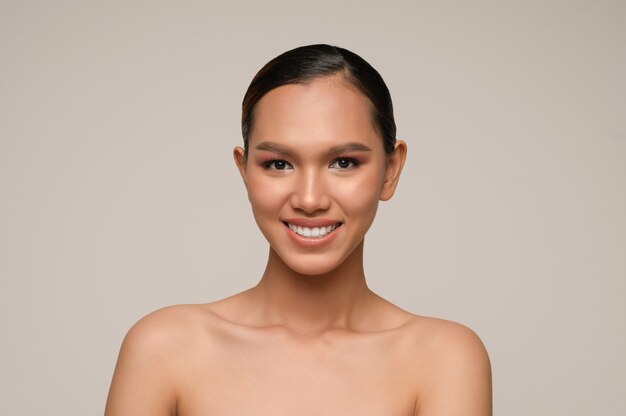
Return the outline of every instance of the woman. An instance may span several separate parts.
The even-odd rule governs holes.
[[[380,75],[360,57],[344,49],[325,45],[312,45],[288,51],[268,63],[254,78],[244,98],[242,121],[244,147],[234,148],[234,159],[243,180],[256,222],[270,245],[267,266],[257,287],[207,305],[182,305],[158,310],[139,321],[128,333],[122,346],[107,402],[106,415],[195,415],[449,415],[482,416],[491,414],[491,381],[489,360],[481,341],[472,331],[456,323],[413,315],[382,299],[367,287],[363,267],[363,239],[375,216],[378,201],[392,198],[405,160],[407,144],[395,138],[395,126],[390,95]]]

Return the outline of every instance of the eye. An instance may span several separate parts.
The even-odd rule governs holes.
[[[331,163],[330,167],[336,169],[346,169],[353,168],[358,166],[358,161],[354,159],[350,158],[340,158],[338,159],[337,159]]]
[[[292,169],[291,165],[289,163],[284,160],[271,160],[264,163],[263,164],[264,169],[273,170],[283,170]]]

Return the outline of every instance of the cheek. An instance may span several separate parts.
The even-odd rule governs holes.
[[[278,210],[283,204],[288,193],[284,185],[259,176],[251,176],[248,180],[248,198],[255,216],[258,214],[264,214],[273,213],[276,217],[278,214]]]
[[[369,213],[372,218],[376,211],[378,205],[382,181],[381,175],[376,169],[361,175],[356,176],[355,180],[345,181],[338,187],[338,191],[336,197],[340,204],[347,213],[357,213],[364,214]]]

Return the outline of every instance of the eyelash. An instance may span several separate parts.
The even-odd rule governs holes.
[[[281,160],[278,159],[274,160],[270,160],[263,163],[262,164],[263,168],[266,170],[272,170],[276,171],[281,170],[286,170],[285,168],[279,169],[275,168],[276,163],[282,163],[286,166],[291,166],[289,163],[284,160]]]
[[[272,170],[276,171],[283,170],[287,170],[287,167],[293,168],[290,163],[284,160],[279,159],[270,160],[262,163],[262,167],[267,170]],[[345,158],[337,158],[329,165],[332,166],[342,161],[347,162],[351,165],[347,167],[338,167],[334,169],[345,170],[352,169],[358,167],[361,163],[357,160],[352,158],[348,158],[344,157]],[[283,168],[278,169],[276,166],[277,163],[281,163],[284,164]]]
[[[340,168],[336,168],[342,170],[352,169],[358,167],[360,163],[358,160],[352,158],[348,158],[344,157],[345,158],[339,158],[335,160],[331,163],[331,166],[341,161],[345,161],[352,165],[348,166],[350,167]]]

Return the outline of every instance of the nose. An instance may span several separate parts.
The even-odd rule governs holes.
[[[312,214],[318,211],[324,211],[329,209],[330,205],[330,196],[328,193],[328,185],[323,173],[311,168],[306,170],[300,170],[297,180],[295,181],[290,200],[291,204],[294,209],[299,210],[307,214]]]

